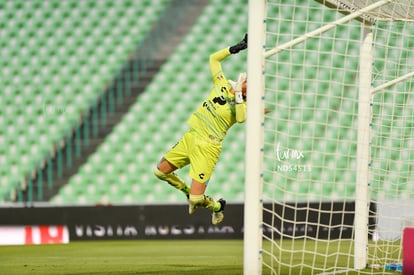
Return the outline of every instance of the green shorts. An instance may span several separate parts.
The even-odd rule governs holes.
[[[202,183],[206,183],[210,178],[214,169],[220,154],[222,146],[221,143],[200,135],[193,130],[188,130],[182,137],[165,155],[164,158],[177,168],[181,168],[189,164],[190,164],[190,177],[195,180]]]

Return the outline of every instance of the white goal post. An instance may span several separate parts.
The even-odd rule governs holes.
[[[397,218],[389,212],[414,208],[414,168],[414,112],[411,107],[414,103],[414,44],[414,0],[295,0],[289,1],[249,0],[248,101],[246,133],[246,153],[244,235],[244,274],[330,274],[354,272],[368,274],[386,270],[388,265],[402,262],[400,236],[402,226],[414,225],[414,215],[405,214]],[[265,107],[273,111],[264,115]]]

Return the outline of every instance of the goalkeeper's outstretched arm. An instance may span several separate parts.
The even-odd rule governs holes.
[[[247,41],[248,37],[246,33],[244,37],[241,41],[234,45],[220,50],[210,55],[209,63],[210,67],[210,72],[212,76],[213,80],[213,82],[218,80],[220,81],[227,82],[224,75],[222,71],[221,61],[222,61],[229,56],[233,54],[236,54],[243,50],[247,49]]]

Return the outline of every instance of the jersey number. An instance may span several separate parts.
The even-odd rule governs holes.
[[[220,105],[225,105],[227,101],[226,100],[224,97],[225,96],[221,96],[219,97],[215,97],[213,100],[214,103],[218,103]],[[227,89],[226,87],[222,87],[221,89],[221,93],[227,93]]]
[[[220,105],[225,105],[226,103],[226,101],[224,97],[222,96],[220,97],[215,97],[213,100],[214,103],[218,103]]]

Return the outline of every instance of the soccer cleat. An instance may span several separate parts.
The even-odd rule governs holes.
[[[212,216],[212,224],[216,225],[222,222],[224,218],[224,210],[226,203],[226,201],[222,198],[217,201],[219,202],[221,206],[219,210],[217,211],[213,211]]]

